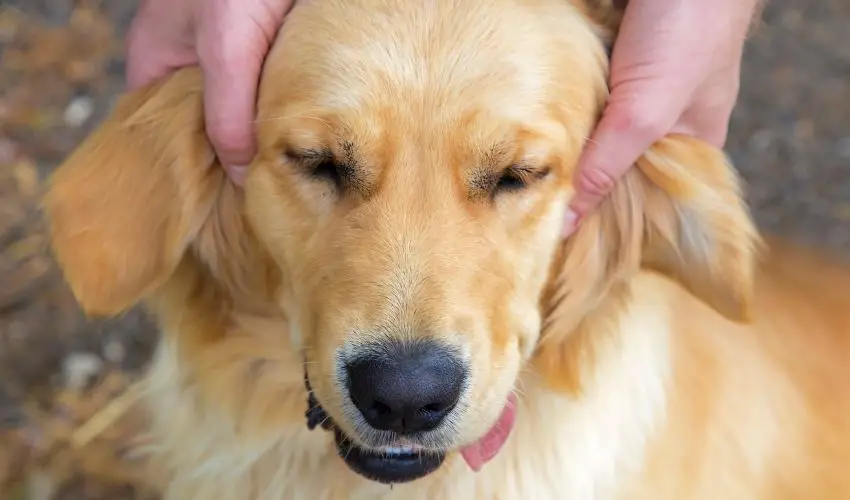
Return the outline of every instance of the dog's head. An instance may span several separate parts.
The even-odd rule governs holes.
[[[293,11],[266,61],[258,98],[258,149],[242,193],[226,182],[203,133],[201,76],[196,69],[182,70],[165,81],[125,96],[111,117],[57,171],[47,198],[54,248],[78,300],[91,313],[115,314],[146,296],[162,294],[182,265],[202,268],[220,294],[225,316],[270,299],[288,316],[291,342],[300,351],[313,394],[329,415],[350,466],[381,481],[407,481],[435,469],[446,452],[479,442],[499,422],[522,369],[538,357],[546,367],[565,360],[557,354],[572,332],[607,299],[626,290],[630,279],[643,267],[665,273],[727,317],[745,319],[750,301],[755,233],[739,194],[737,178],[721,152],[694,139],[673,135],[652,146],[600,207],[565,244],[561,239],[561,227],[579,154],[599,115],[607,94],[604,38],[618,13],[602,2],[388,2],[327,0],[303,3]],[[257,335],[254,352],[274,348]]]

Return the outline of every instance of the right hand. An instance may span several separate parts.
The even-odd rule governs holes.
[[[280,26],[295,0],[144,0],[136,14],[128,36],[127,79],[131,89],[148,84],[184,66],[198,64],[203,71],[205,87],[204,104],[207,135],[219,159],[233,181],[241,184],[247,165],[255,154],[254,126],[256,93],[262,65]]]

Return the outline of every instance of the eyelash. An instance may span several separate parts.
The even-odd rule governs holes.
[[[549,171],[548,169],[538,170],[534,170],[520,166],[512,166],[502,172],[493,188],[493,194],[495,195],[501,192],[515,192],[527,188],[534,180],[541,179],[547,175]]]
[[[341,170],[341,166],[332,159],[328,159],[320,162],[313,167],[310,173],[311,176],[332,181],[337,186],[342,186],[343,180],[340,170]]]
[[[344,183],[344,176],[342,172],[346,167],[338,163],[330,153],[318,152],[308,152],[306,153],[285,153],[287,160],[298,164],[304,168],[306,174],[316,179],[323,180],[328,180],[338,187],[342,187]]]
[[[508,168],[498,179],[495,188],[496,191],[516,191],[524,188],[528,185],[527,181],[520,176],[513,168]]]

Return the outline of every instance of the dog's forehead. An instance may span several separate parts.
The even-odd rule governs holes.
[[[481,116],[484,111],[517,122],[539,121],[554,99],[584,101],[594,92],[589,73],[602,73],[600,65],[594,63],[593,53],[599,43],[586,21],[565,2],[528,6],[525,2],[506,0],[495,2],[431,2],[318,0],[298,5],[290,15],[267,58],[258,101],[260,119],[278,118],[288,114],[370,114],[400,125],[407,117],[426,118],[433,127]]]

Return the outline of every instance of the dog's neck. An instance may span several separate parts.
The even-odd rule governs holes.
[[[537,381],[536,392],[530,399],[537,408],[531,407],[529,412],[539,421],[527,422],[527,426],[546,429],[548,446],[538,439],[535,445],[550,448],[548,458],[558,456],[557,463],[565,464],[559,475],[559,498],[607,498],[613,485],[623,484],[639,464],[647,446],[653,439],[653,432],[665,418],[667,404],[667,392],[673,366],[668,292],[674,285],[661,275],[642,271],[631,280],[627,289],[615,291],[581,322],[580,327],[567,336],[564,345],[540,349],[521,387],[533,387]],[[539,466],[543,468],[547,450],[526,449],[520,456],[529,461],[527,467],[536,467],[531,457],[544,456]],[[518,439],[514,446],[523,446],[522,439]]]

